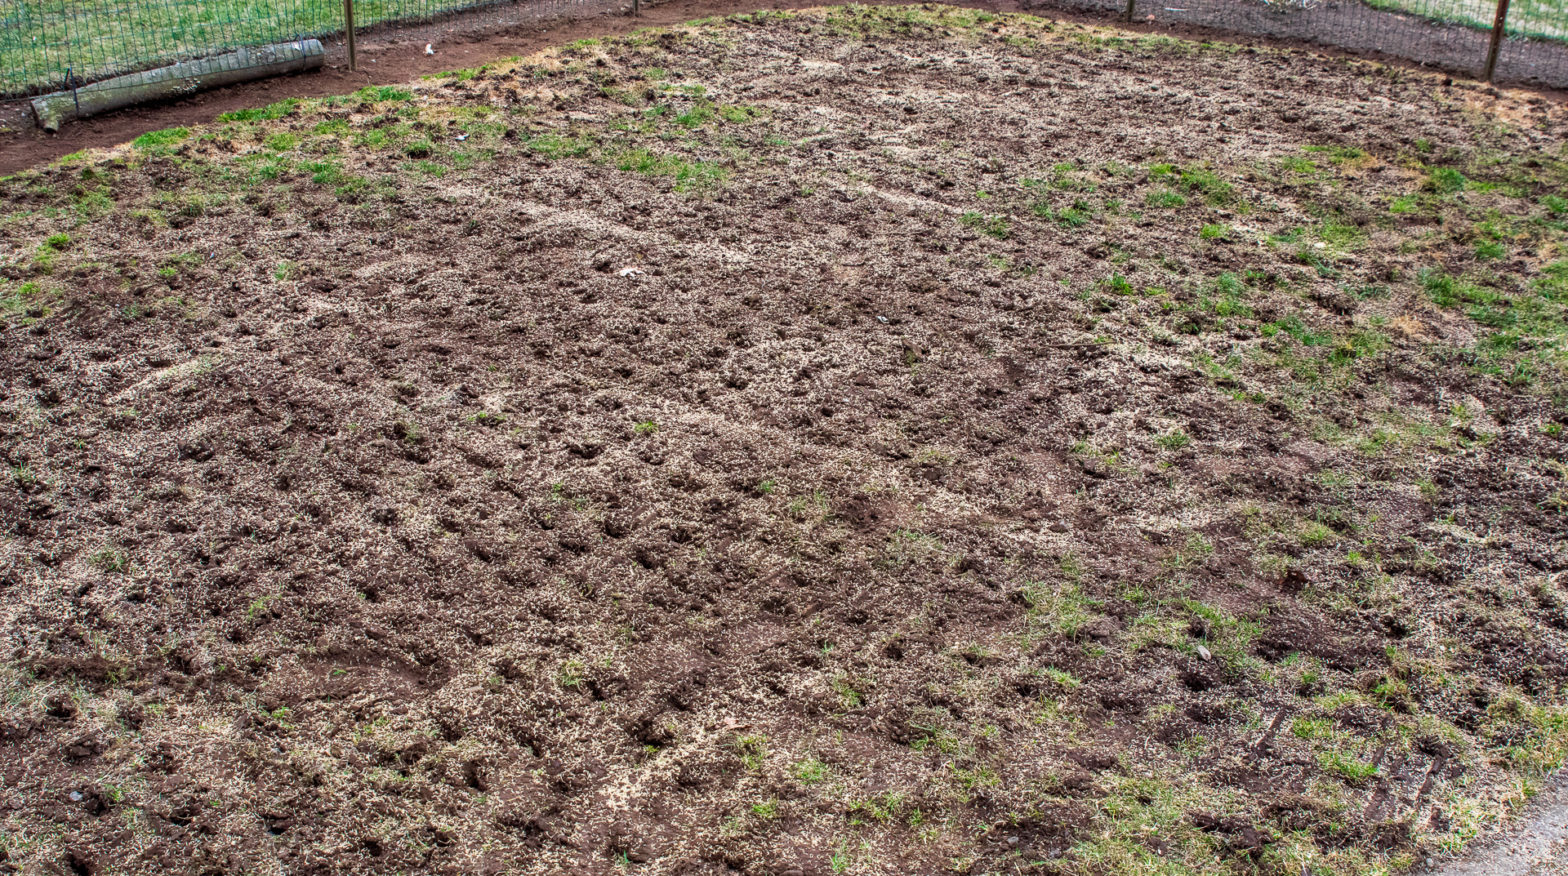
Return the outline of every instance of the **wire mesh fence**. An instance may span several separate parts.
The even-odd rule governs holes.
[[[215,56],[238,48],[342,36],[345,11],[343,0],[0,0],[0,99],[72,89],[107,78],[180,61]],[[1466,75],[1478,75],[1487,68],[1498,0],[1131,0],[1034,0],[1034,10],[1071,9],[1158,23],[1195,25],[1220,31],[1304,41],[1359,52],[1375,52]],[[1496,79],[1568,87],[1568,0],[1512,0],[1496,57]],[[540,17],[585,15],[603,10],[615,0],[353,0],[353,14],[357,29],[390,22],[418,22],[489,7],[535,10]]]
[[[160,65],[209,56],[240,48],[335,36],[343,33],[345,6],[342,0],[0,0],[0,97],[16,97],[68,88]],[[389,22],[418,22],[489,6],[506,5],[505,0],[354,0],[352,8],[357,29]],[[539,3],[539,7],[586,6],[595,4]]]
[[[1132,16],[1140,20],[1191,25],[1236,33],[1302,41],[1350,51],[1397,57],[1457,74],[1487,78],[1498,0],[1198,0],[1135,0]],[[1568,3],[1555,0],[1510,3],[1495,60],[1495,80],[1533,83],[1556,87],[1568,87]]]

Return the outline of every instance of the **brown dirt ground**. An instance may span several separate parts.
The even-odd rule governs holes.
[[[949,8],[899,7],[748,16],[576,45],[490,70],[296,105],[102,152],[0,181],[10,213],[0,220],[0,527],[0,869],[44,873],[1364,873],[1408,869],[1488,831],[1568,750],[1563,337],[1566,113],[1539,97],[1500,95],[1362,61],[1148,38]]]

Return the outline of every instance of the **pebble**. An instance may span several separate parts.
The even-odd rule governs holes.
[[[1212,654],[1206,647],[1200,644],[1197,647],[1198,654],[1202,660],[1207,661],[1212,660]]]

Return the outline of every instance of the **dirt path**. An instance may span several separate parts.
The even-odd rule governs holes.
[[[1536,800],[1530,811],[1509,831],[1465,858],[1431,871],[1436,876],[1561,876],[1568,873],[1568,778],[1560,773],[1550,786]]]

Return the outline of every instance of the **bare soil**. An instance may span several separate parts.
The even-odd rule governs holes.
[[[0,870],[44,873],[1363,873],[1410,870],[1488,833],[1568,752],[1568,511],[1564,110],[1537,95],[1498,93],[1363,61],[1187,42],[947,7],[874,7],[745,16],[573,44],[510,65],[268,108],[0,180],[9,212],[0,222],[0,654]]]

